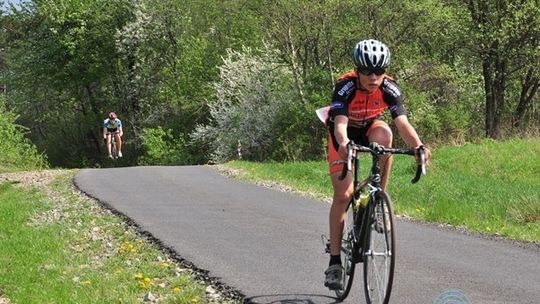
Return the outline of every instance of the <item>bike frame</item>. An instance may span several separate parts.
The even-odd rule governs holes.
[[[373,251],[373,244],[370,238],[372,226],[375,219],[375,213],[376,203],[380,203],[383,209],[385,204],[389,210],[390,226],[383,220],[383,228],[386,246],[392,252],[385,252],[390,255],[389,273],[384,292],[385,297],[384,303],[389,302],[393,278],[395,242],[394,219],[392,204],[389,196],[381,187],[381,169],[379,160],[380,156],[387,154],[401,154],[414,155],[418,152],[420,163],[417,167],[416,174],[411,183],[416,183],[425,172],[425,151],[423,147],[416,149],[398,149],[381,146],[376,143],[371,143],[369,147],[357,145],[350,141],[348,145],[348,158],[339,179],[343,180],[349,171],[353,170],[353,194],[347,208],[348,213],[352,208],[352,224],[344,233],[345,239],[342,240],[342,250],[350,250],[346,258],[347,267],[344,276],[345,285],[343,290],[335,291],[340,300],[345,300],[351,288],[354,276],[355,264],[364,261],[364,283],[367,303],[372,303],[368,292],[369,282],[366,282],[366,258],[381,255],[381,253]],[[372,164],[368,176],[362,181],[359,176],[360,172],[360,164],[357,156],[358,152],[370,153],[372,157]],[[367,206],[360,211],[354,208],[355,201],[366,188],[369,194],[369,200]]]
[[[339,179],[343,180],[348,171],[353,170],[353,195],[350,204],[359,197],[366,187],[369,187],[369,202],[364,211],[372,211],[374,207],[372,203],[377,194],[382,191],[381,184],[381,171],[379,157],[385,154],[398,154],[415,155],[415,151],[410,149],[404,149],[388,148],[381,146],[376,143],[371,143],[369,147],[354,144],[352,141],[348,146],[348,152],[349,156],[346,164]],[[369,175],[364,179],[360,181],[359,174],[360,163],[357,155],[358,152],[363,152],[370,153],[372,157],[372,163]],[[358,212],[355,211],[355,220],[354,224],[360,228],[359,236],[363,235],[371,212],[362,212],[362,217],[358,217]],[[416,174],[411,183],[417,183],[423,173],[425,174],[424,156],[423,147],[420,150],[421,165],[418,165]],[[351,165],[354,160],[354,167]],[[357,236],[354,237],[356,241]]]

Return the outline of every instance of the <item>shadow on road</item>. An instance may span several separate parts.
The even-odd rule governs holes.
[[[339,303],[336,298],[329,296],[325,295],[307,294],[276,294],[272,295],[263,295],[246,298],[244,299],[244,303],[270,304],[311,304],[326,303],[328,304]]]

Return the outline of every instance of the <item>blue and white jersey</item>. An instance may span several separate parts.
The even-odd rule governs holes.
[[[122,128],[122,124],[120,119],[117,118],[113,121],[108,118],[103,122],[103,128],[111,129],[115,129]]]

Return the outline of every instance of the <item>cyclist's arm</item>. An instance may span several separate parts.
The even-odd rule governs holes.
[[[423,144],[422,143],[416,131],[413,127],[408,120],[407,116],[403,115],[398,115],[394,120],[396,126],[399,133],[401,137],[404,141],[409,147],[417,147]]]
[[[117,119],[116,124],[117,132],[120,137],[123,135],[122,124],[121,120],[119,119]]]
[[[107,128],[105,127],[103,127],[103,138],[106,139],[107,137]]]
[[[334,123],[334,135],[338,145],[338,153],[341,159],[347,159],[348,155],[347,149],[347,145],[349,141],[347,129],[349,119],[348,118],[348,104],[353,99],[356,88],[356,84],[353,79],[345,78],[339,81],[335,86],[330,110],[329,113],[329,120]]]
[[[394,122],[402,139],[409,147],[413,148],[417,148],[423,145],[423,144],[414,128],[410,123],[406,115],[398,115],[394,120]],[[429,149],[426,149],[426,163],[430,157],[430,153]]]
[[[334,120],[334,134],[337,142],[339,146],[338,151],[341,159],[347,159],[348,155],[347,149],[347,145],[349,141],[347,130],[348,122],[348,117],[344,115],[337,115]]]

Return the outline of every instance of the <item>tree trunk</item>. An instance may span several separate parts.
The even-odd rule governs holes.
[[[305,103],[305,98],[303,90],[303,83],[302,79],[297,62],[296,46],[295,46],[290,27],[287,30],[287,44],[289,49],[290,55],[290,59],[291,67],[293,74],[296,88],[299,95],[302,103]]]
[[[483,65],[484,84],[485,96],[485,134],[488,138],[492,129],[494,113],[494,103],[493,90],[492,71],[491,73],[492,68],[489,61],[484,60]]]
[[[525,116],[527,112],[532,106],[533,102],[533,98],[538,90],[540,86],[540,79],[536,77],[533,77],[533,69],[529,69],[525,77],[522,82],[521,91],[519,101],[513,116],[513,127],[520,127],[523,123]]]
[[[506,62],[502,59],[495,56],[487,56],[484,60],[483,66],[484,82],[486,97],[486,109],[485,126],[486,136],[496,139],[500,139],[502,136],[502,118],[504,110],[505,100],[506,70]]]

